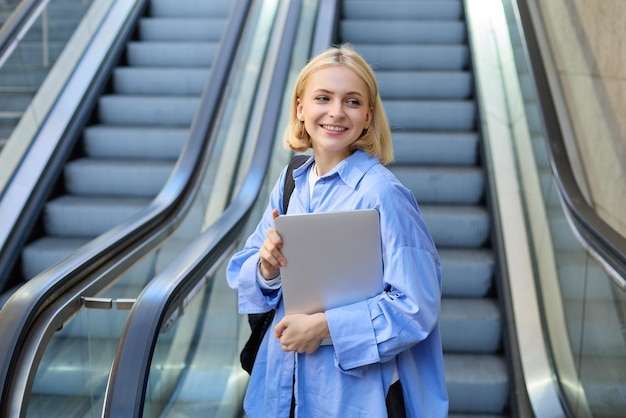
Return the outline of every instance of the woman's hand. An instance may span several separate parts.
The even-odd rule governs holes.
[[[270,280],[278,276],[281,267],[286,265],[286,261],[281,252],[283,242],[281,237],[274,227],[267,230],[267,237],[264,241],[262,246],[259,251],[260,259],[260,271],[262,275],[266,280]],[[272,214],[274,220],[280,215],[278,209],[273,209]]]
[[[312,315],[300,314],[286,315],[275,327],[275,335],[279,340],[282,346],[283,351],[294,351],[300,353],[306,353],[310,354],[316,351],[319,347],[324,339],[330,337],[330,333],[325,313],[310,314]]]

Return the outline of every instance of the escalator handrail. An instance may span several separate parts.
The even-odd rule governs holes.
[[[153,248],[182,221],[182,216],[188,209],[199,186],[199,181],[205,169],[214,135],[210,136],[226,90],[226,80],[234,61],[236,48],[243,30],[243,24],[250,8],[251,0],[236,0],[231,11],[231,16],[197,112],[194,118],[187,141],[173,172],[161,192],[146,208],[125,222],[93,240],[63,260],[32,279],[14,294],[0,311],[0,384],[3,388],[0,404],[0,411],[5,411],[10,401],[11,384],[19,367],[33,367],[32,363],[23,366],[19,365],[26,343],[41,340],[43,334],[53,332],[43,327],[37,327],[37,331],[33,331],[39,317],[54,302],[64,299],[66,302],[80,300],[81,296],[91,296],[79,293],[85,289],[102,289],[116,279],[119,272]],[[126,26],[119,38],[117,47],[122,51],[148,1],[141,1],[135,9],[133,17],[128,19]],[[104,81],[117,61],[115,52],[108,55],[109,63],[103,63],[100,76]],[[92,95],[98,96],[101,90],[96,88]],[[74,310],[80,309],[80,303],[74,303]],[[38,356],[30,354],[32,359]]]
[[[30,28],[38,16],[43,10],[50,0],[22,0],[16,7],[11,14],[8,19],[4,22],[0,28],[0,67],[2,67],[20,40],[20,34],[22,34]]]
[[[314,56],[322,52],[332,45],[336,43],[339,31],[339,27],[341,3],[339,0],[320,0],[316,22],[316,25],[314,29],[315,34],[311,51],[311,55]]]
[[[538,8],[535,0],[517,0],[522,26],[531,29],[523,31],[528,51],[528,57],[534,70],[533,75],[537,87],[536,92],[547,136],[550,163],[567,215],[574,225],[579,239],[582,243],[597,259],[611,278],[622,291],[626,291],[626,238],[605,222],[595,211],[585,198],[576,180],[569,160],[562,125],[570,125],[557,110],[557,105],[564,106],[564,99],[560,93],[560,88],[555,81],[555,77],[550,75],[556,72],[554,65],[549,59],[544,59],[547,53],[547,40],[542,37],[541,24],[532,10]]]
[[[284,91],[301,4],[300,0],[290,2],[275,61],[275,68],[264,101],[262,120],[257,132],[248,132],[247,136],[257,140],[249,170],[239,192],[223,214],[212,225],[193,241],[183,254],[152,280],[136,300],[129,314],[112,367],[105,397],[103,417],[127,416],[142,417],[151,362],[160,330],[171,316],[178,311],[182,312],[184,303],[192,291],[196,290],[200,281],[206,279],[207,272],[226,256],[238,240],[258,197],[266,175],[273,146],[282,100],[275,100],[276,95],[271,93]]]

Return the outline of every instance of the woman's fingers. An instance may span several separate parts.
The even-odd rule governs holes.
[[[327,326],[319,327],[322,320],[326,325],[325,313],[309,315],[299,314],[287,315],[281,319],[274,329],[275,336],[279,341],[284,351],[294,351],[300,353],[313,353],[318,349],[323,339],[327,336]]]
[[[260,252],[260,255],[262,266],[268,269],[277,270],[279,270],[281,266],[280,261],[273,255],[263,248]]]
[[[267,231],[267,237],[264,241],[263,245],[260,249],[259,253],[261,262],[261,274],[267,279],[271,279],[277,276],[281,267],[286,265],[286,261],[282,254],[281,250],[283,241],[282,238],[274,228],[269,228]],[[272,214],[274,219],[279,216],[278,209],[273,209]]]

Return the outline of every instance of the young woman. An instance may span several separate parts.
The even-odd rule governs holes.
[[[290,119],[284,139],[287,148],[300,152],[313,148],[313,156],[293,172],[295,187],[288,208],[289,214],[375,208],[380,216],[385,288],[380,294],[367,300],[310,315],[283,315],[280,268],[288,263],[281,253],[282,240],[274,228],[274,220],[281,212],[285,169],[277,181],[262,219],[242,250],[234,255],[228,266],[228,283],[238,291],[240,313],[259,313],[277,308],[273,322],[265,336],[257,355],[244,402],[244,408],[249,417],[309,417],[374,417],[397,416],[438,418],[447,416],[448,403],[438,322],[441,296],[441,272],[439,256],[413,196],[384,165],[393,160],[391,135],[374,74],[368,64],[348,44],[328,49],[310,61],[300,73],[294,89]],[[319,345],[325,337],[332,337],[332,345]],[[386,401],[393,392],[399,396],[388,405]]]

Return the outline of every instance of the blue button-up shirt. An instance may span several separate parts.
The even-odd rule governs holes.
[[[378,209],[380,216],[385,291],[364,301],[328,310],[326,315],[333,344],[321,346],[314,354],[300,354],[283,351],[272,329],[284,315],[281,289],[262,289],[257,281],[259,250],[266,236],[267,229],[274,226],[271,212],[274,207],[281,211],[285,169],[274,187],[264,214],[254,233],[248,238],[243,249],[231,259],[227,271],[229,285],[238,291],[239,313],[260,313],[276,307],[277,314],[259,350],[244,401],[244,408],[249,417],[288,417],[294,391],[297,417],[386,417],[386,394],[397,370],[403,390],[407,417],[447,417],[448,404],[438,320],[441,304],[441,270],[439,256],[412,194],[375,158],[362,151],[357,151],[315,182],[312,192],[306,177],[313,158],[293,172],[295,187],[288,209],[288,213],[305,213],[370,208]]]

